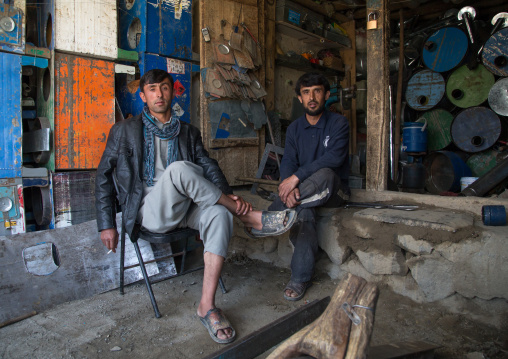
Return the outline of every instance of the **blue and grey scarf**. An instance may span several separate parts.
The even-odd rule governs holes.
[[[156,121],[157,121],[150,113],[148,108],[145,104],[142,115],[144,134],[144,177],[148,186],[150,187],[154,185],[153,180],[155,173],[155,136],[168,141],[167,165],[168,165],[177,160],[178,149],[178,135],[180,131],[180,122],[177,117],[172,116],[169,126],[165,126],[161,129],[157,126]]]

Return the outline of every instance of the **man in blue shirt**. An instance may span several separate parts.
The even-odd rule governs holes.
[[[349,198],[350,191],[348,186],[349,168],[349,122],[344,116],[325,110],[325,103],[330,95],[330,84],[322,74],[308,73],[300,77],[295,86],[296,93],[305,110],[305,115],[293,122],[287,129],[285,147],[280,169],[281,182],[278,188],[279,196],[268,209],[279,210],[295,207],[298,214],[297,221],[290,231],[290,239],[295,248],[291,263],[291,278],[284,291],[284,298],[294,301],[301,299],[310,285],[315,265],[315,259],[318,249],[318,242],[315,218],[316,214],[316,207],[337,207],[343,205]]]

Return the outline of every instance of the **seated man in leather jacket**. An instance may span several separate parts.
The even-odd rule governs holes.
[[[179,227],[189,227],[199,230],[204,246],[204,275],[201,300],[197,310],[198,315],[214,340],[220,343],[227,343],[234,340],[235,332],[221,310],[215,307],[215,294],[228,245],[233,229],[232,215],[236,215],[245,225],[257,233],[274,235],[282,233],[291,227],[286,215],[293,215],[289,211],[271,212],[253,211],[251,205],[239,196],[234,195],[216,161],[210,158],[204,148],[199,130],[171,115],[171,105],[173,97],[173,78],[164,70],[150,70],[140,80],[140,96],[145,104],[142,114],[117,123],[111,129],[104,152],[97,170],[96,189],[97,224],[103,244],[115,253],[119,238],[115,220],[116,213],[115,198],[117,198],[122,209],[122,218],[127,234],[131,235],[136,222],[148,230],[157,233],[163,233]]]

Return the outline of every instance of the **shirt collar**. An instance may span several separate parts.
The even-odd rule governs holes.
[[[305,129],[311,127],[317,128],[324,129],[328,118],[328,114],[327,110],[324,110],[320,118],[316,124],[317,125],[312,125],[307,121],[306,116],[305,114],[303,117],[304,123],[304,127]]]

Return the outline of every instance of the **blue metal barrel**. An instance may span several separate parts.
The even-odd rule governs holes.
[[[405,95],[406,97],[407,104],[412,108],[419,111],[424,111],[429,110],[438,104],[444,96],[446,87],[445,86],[445,81],[442,75],[436,72],[429,70],[424,70],[414,74],[410,79],[407,86]]]
[[[467,152],[474,153],[486,150],[494,145],[498,140],[503,132],[502,122],[498,116],[491,110],[485,107],[471,107],[460,112],[455,118],[451,126],[451,133],[454,144],[461,150]]]
[[[437,151],[425,157],[424,162],[426,169],[426,189],[433,194],[439,194],[443,192],[460,192],[460,181],[461,177],[468,177],[472,176],[471,170],[459,155],[450,151]]]
[[[508,76],[508,26],[496,32],[486,41],[482,54],[482,61],[485,67],[494,74],[498,76]]]
[[[438,72],[445,72],[454,68],[460,64],[467,53],[469,40],[464,32],[460,28],[450,26],[439,29],[426,39],[422,52],[422,57],[424,65],[431,70]]]

